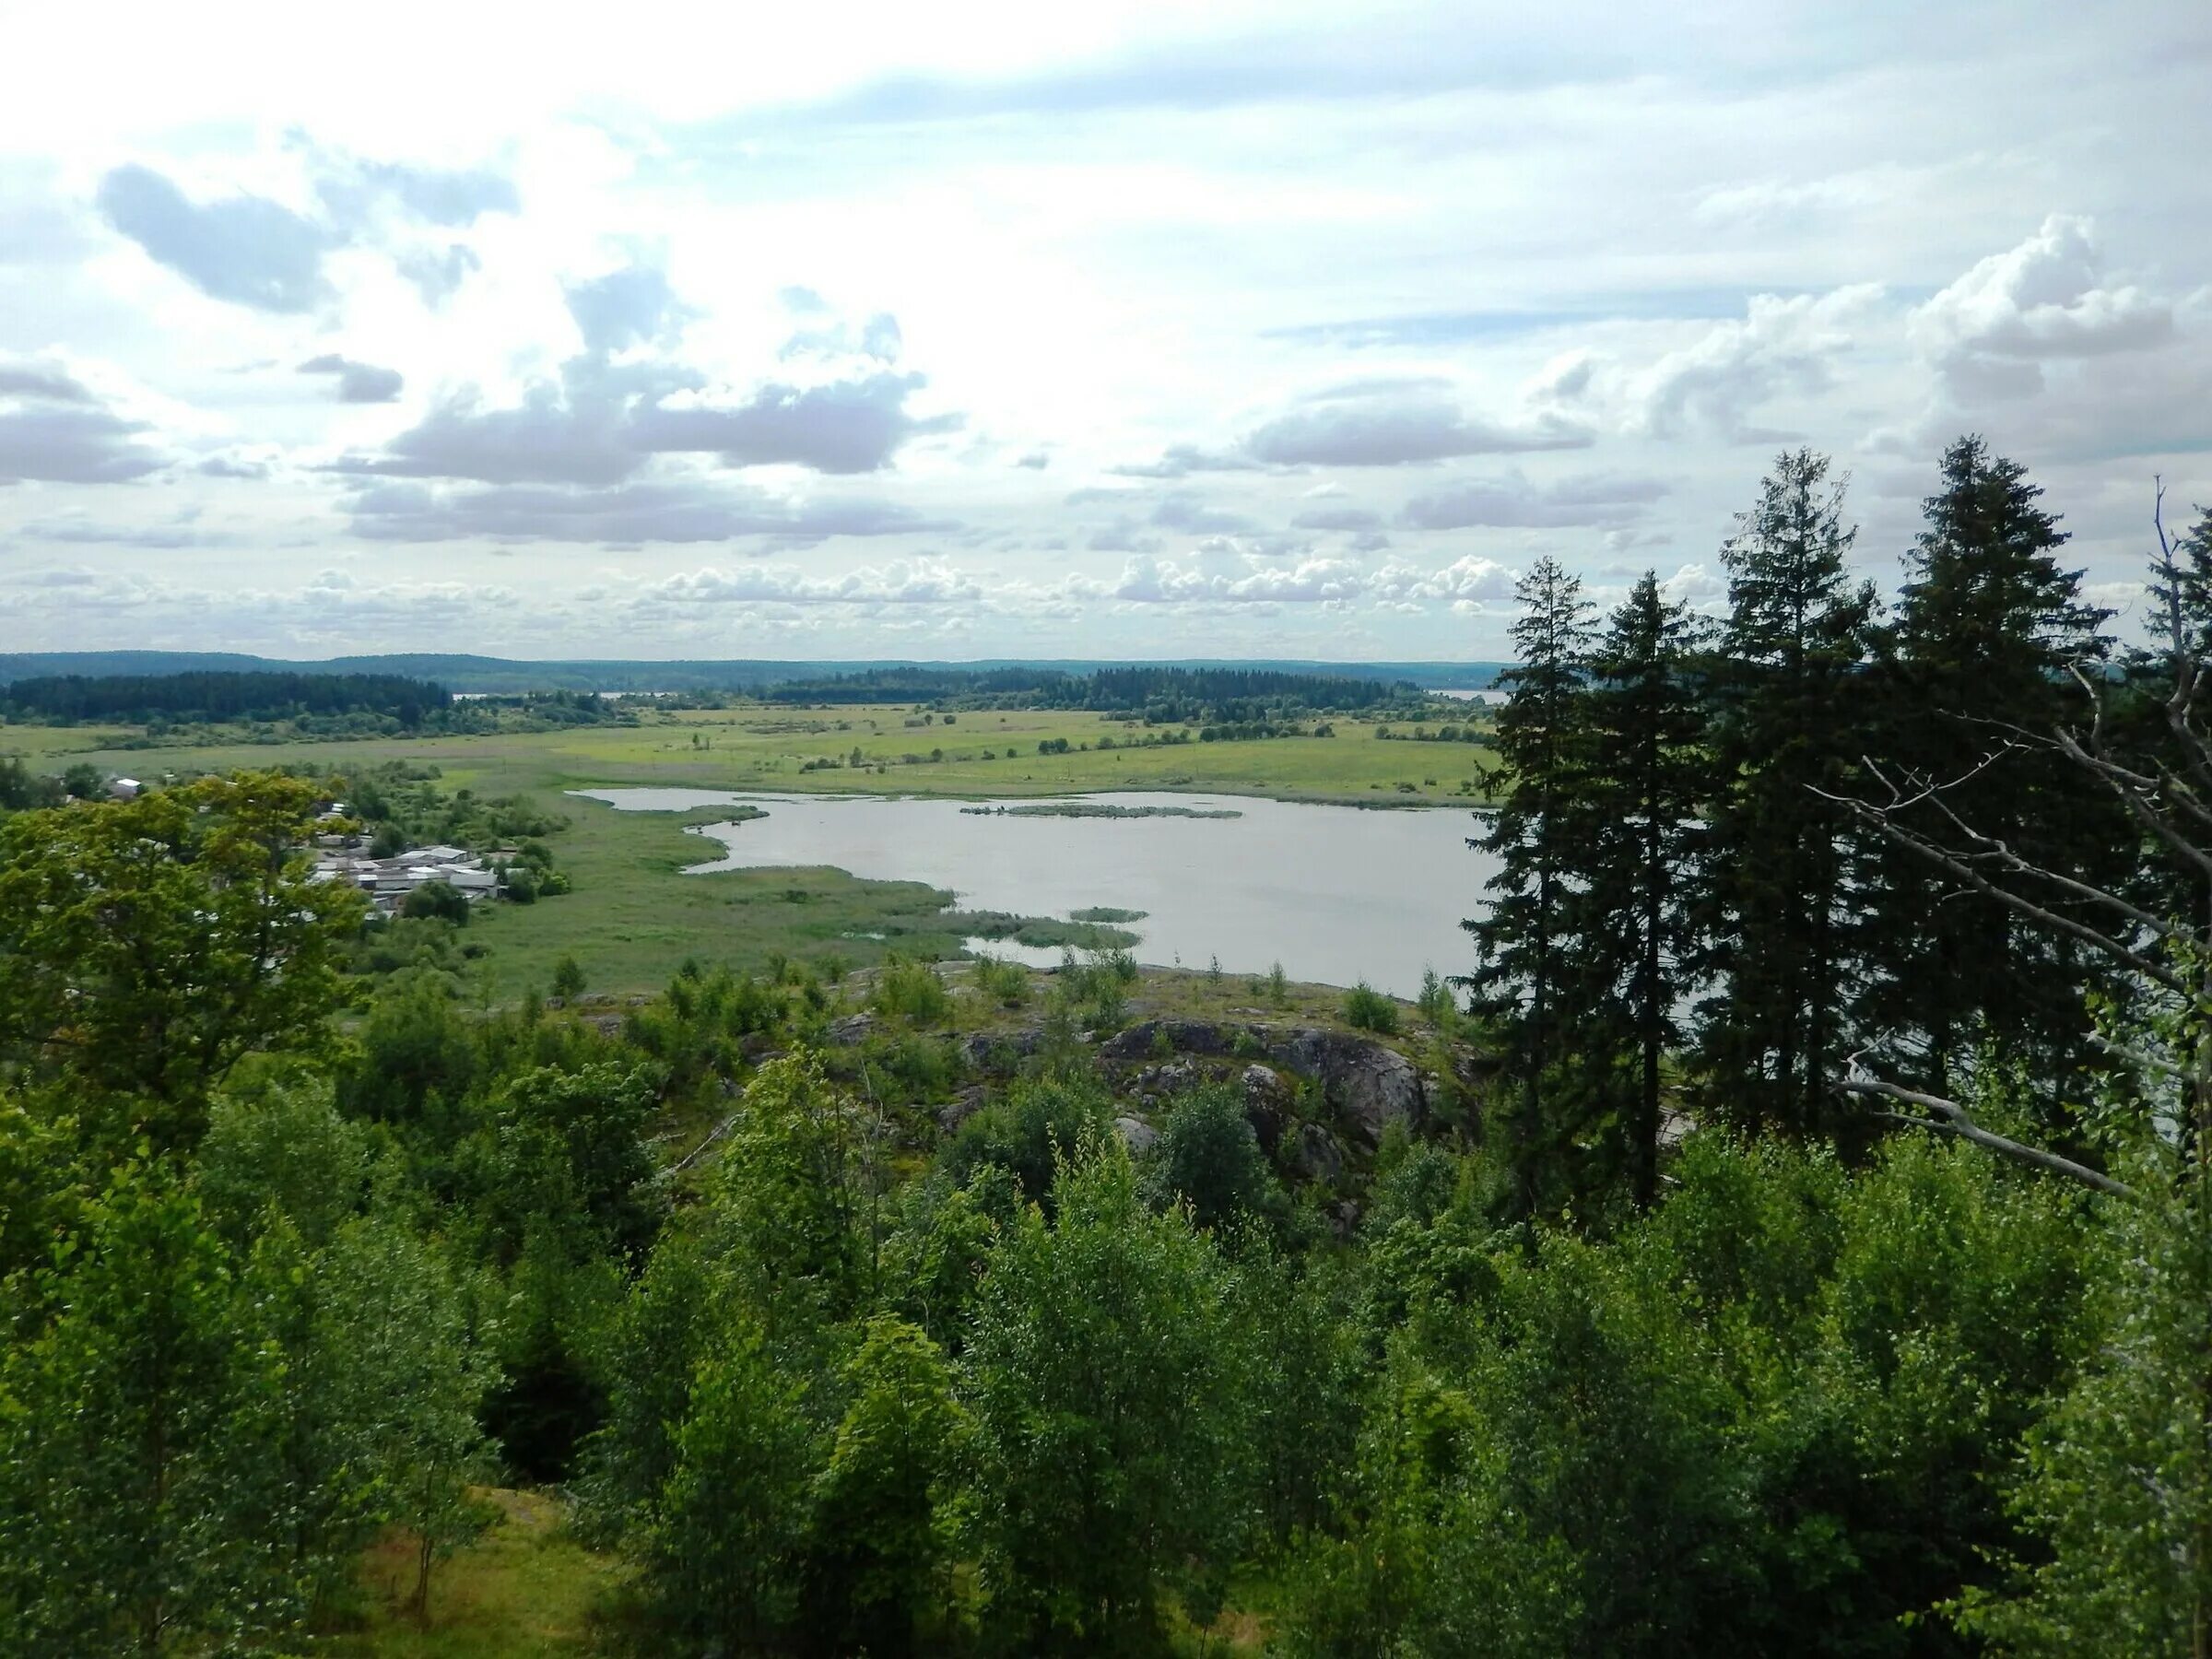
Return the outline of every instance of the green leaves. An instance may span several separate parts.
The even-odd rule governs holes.
[[[245,1054],[260,1050],[319,1053],[327,1042],[329,1016],[347,1002],[339,958],[362,912],[360,897],[339,884],[312,881],[303,853],[318,791],[302,781],[268,773],[209,779],[133,799],[18,814],[0,825],[0,1057],[38,1073],[59,1072],[90,1088],[124,1098],[159,1146],[187,1146],[199,1135],[206,1097]]]

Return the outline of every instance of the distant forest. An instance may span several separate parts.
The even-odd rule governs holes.
[[[1425,694],[1411,682],[1248,668],[1133,665],[1100,668],[1088,675],[1020,667],[982,670],[891,668],[794,679],[764,688],[757,695],[767,701],[871,703],[949,701],[967,706],[1023,706],[1142,715],[1156,723],[1249,722],[1296,712],[1363,711],[1426,702]]]
[[[394,675],[195,671],[171,675],[58,676],[18,679],[0,693],[0,712],[10,721],[30,724],[113,723],[148,725],[156,741],[166,728],[216,724],[283,725],[300,736],[382,735],[428,731],[448,735],[628,721],[634,717],[595,693],[556,689],[516,696],[458,699],[441,684]]]
[[[0,653],[0,687],[21,678],[70,675],[101,677],[216,672],[402,676],[436,681],[457,694],[513,694],[551,689],[651,693],[751,689],[833,674],[913,670],[977,674],[1011,668],[1033,675],[1052,671],[1080,678],[1114,665],[1095,660],[1000,658],[955,663],[882,659],[828,663],[777,660],[516,660],[452,653],[388,653],[342,657],[315,662],[272,659],[241,653],[117,651]],[[1282,659],[1246,660],[1169,659],[1145,665],[1148,668],[1224,669],[1404,681],[1427,688],[1484,688],[1506,665],[1499,662],[1399,662],[1333,663]]]
[[[388,675],[249,672],[189,672],[171,675],[58,676],[19,679],[6,688],[5,707],[9,718],[63,723],[95,721],[143,723],[158,719],[192,723],[288,720],[298,716],[365,713],[391,716],[411,730],[453,703],[451,691],[435,682]]]

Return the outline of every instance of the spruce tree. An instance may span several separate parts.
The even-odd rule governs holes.
[[[1469,979],[1477,1005],[1494,1016],[1505,1038],[1509,1073],[1517,1088],[1508,1155],[1515,1173],[1515,1210],[1524,1217],[1538,1209],[1544,1182],[1539,1167],[1561,1126],[1546,1123],[1546,1094],[1559,1093],[1567,1057],[1562,1017],[1574,1004],[1562,982],[1563,969],[1578,955],[1571,935],[1575,918],[1571,872],[1587,856],[1589,768],[1584,690],[1593,646],[1593,612],[1577,578],[1547,557],[1537,561],[1516,585],[1522,614],[1512,630],[1516,665],[1500,678],[1511,692],[1497,719],[1500,796],[1485,831],[1468,844],[1498,858],[1500,868],[1485,887],[1492,900],[1487,915],[1462,923],[1477,942],[1477,968]]]
[[[1719,697],[1712,741],[1717,787],[1711,816],[1712,877],[1705,891],[1718,993],[1700,1006],[1699,1053],[1721,1113],[1747,1127],[1830,1134],[1842,1125],[1833,1087],[1848,1053],[1869,853],[1867,836],[1831,797],[1853,791],[1868,740],[1865,671],[1877,601],[1871,584],[1853,582],[1845,562],[1857,532],[1843,523],[1841,480],[1830,483],[1829,458],[1802,450],[1782,453],[1722,556],[1731,579],[1731,608],[1714,670]]]
[[[1897,621],[1886,636],[1883,758],[1904,776],[1942,784],[1941,799],[1916,806],[1904,821],[1940,835],[1942,809],[2051,872],[2105,886],[2125,877],[2114,865],[2134,839],[2108,804],[2084,797],[2078,772],[2042,740],[2083,712],[2070,666],[2098,665],[2110,651],[2102,629],[2112,613],[2083,602],[2080,571],[2063,568],[2057,555],[2068,538],[2019,464],[1994,454],[1981,437],[1966,436],[1944,453],[1938,491],[1924,501],[1925,525],[1909,554]],[[1885,976],[1869,988],[1865,1012],[1867,1030],[1901,1042],[1896,1059],[1927,1087],[1944,1088],[1978,1043],[2005,1057],[2029,1058],[2045,1084],[2058,1088],[2088,1060],[2082,998],[2087,966],[2078,948],[1968,888],[1907,850],[1886,847],[1876,917]]]
[[[1599,991],[1592,1039],[1614,1065],[1620,1107],[1615,1130],[1633,1201],[1642,1208],[1655,1198],[1662,1058],[1680,1039],[1677,1011],[1695,969],[1700,936],[1692,890],[1702,864],[1707,830],[1701,813],[1711,782],[1704,749],[1704,709],[1694,673],[1699,633],[1686,606],[1664,599],[1654,572],[1647,571],[1612,616],[1598,649],[1587,702],[1594,797],[1584,925],[1578,934],[1588,961],[1575,978]]]

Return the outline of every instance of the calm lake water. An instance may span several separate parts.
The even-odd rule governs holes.
[[[1425,969],[1464,973],[1472,964],[1471,944],[1458,920],[1477,912],[1495,861],[1464,845],[1478,821],[1467,809],[1367,810],[1228,796],[1134,793],[1083,797],[1089,803],[1238,811],[1237,818],[1083,818],[963,814],[960,801],[858,797],[792,796],[665,788],[617,788],[574,792],[625,810],[691,811],[704,806],[754,805],[768,817],[703,828],[727,856],[694,866],[692,874],[743,867],[830,865],[864,878],[916,880],[956,892],[963,908],[1064,918],[1076,909],[1108,906],[1148,912],[1124,927],[1141,937],[1135,955],[1146,963],[1202,969],[1217,955],[1225,971],[1263,974],[1278,959],[1291,979],[1347,985],[1360,979],[1401,996],[1417,993]],[[978,947],[1045,965],[1059,953],[1025,950],[1007,941]]]

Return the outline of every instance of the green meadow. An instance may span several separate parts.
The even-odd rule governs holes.
[[[940,958],[959,955],[965,933],[947,894],[915,883],[863,881],[832,868],[783,868],[682,877],[685,867],[716,858],[718,847],[686,830],[727,816],[713,807],[690,814],[622,813],[567,792],[603,785],[646,784],[783,792],[887,794],[987,800],[1131,790],[1210,792],[1396,807],[1479,800],[1494,754],[1486,744],[1381,739],[1374,723],[1336,719],[1333,736],[1143,745],[1143,724],[1083,712],[994,711],[938,716],[901,705],[650,712],[637,726],[583,726],[524,734],[327,742],[237,741],[123,747],[136,734],[107,728],[14,725],[0,731],[0,748],[47,771],[86,761],[111,774],[158,780],[166,774],[274,766],[318,768],[342,779],[350,769],[394,759],[438,767],[442,789],[529,797],[569,820],[551,844],[575,890],[534,905],[480,908],[469,928],[481,995],[500,1002],[548,983],[558,960],[573,954],[594,992],[625,994],[658,989],[685,958],[756,969],[779,955],[821,966],[870,966],[892,951]]]

